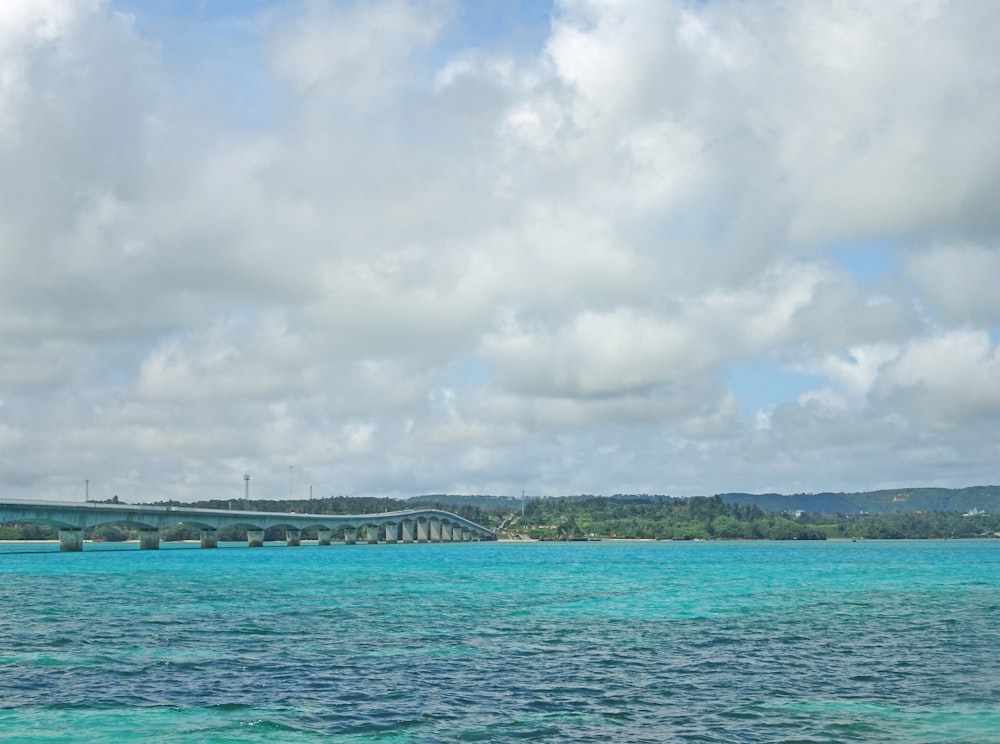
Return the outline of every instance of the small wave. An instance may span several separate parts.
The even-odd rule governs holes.
[[[230,703],[220,703],[207,706],[207,710],[225,711],[225,712],[245,710],[252,707],[243,703],[228,702]]]
[[[241,722],[241,726],[252,729],[256,732],[273,733],[282,733],[280,732],[295,733],[302,732],[302,729],[286,724],[266,719],[259,719],[254,721]]]

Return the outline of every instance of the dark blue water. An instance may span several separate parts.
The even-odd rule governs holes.
[[[1000,542],[468,544],[137,550],[29,553],[10,545],[0,548],[0,741],[336,742],[1000,742]]]

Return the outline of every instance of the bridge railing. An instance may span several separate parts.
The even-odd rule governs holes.
[[[123,509],[144,509],[154,511],[167,511],[176,510],[180,507],[173,507],[154,505],[126,504],[119,502],[72,501],[31,499],[0,498],[0,504],[13,504],[31,506],[42,506],[79,508],[81,507]]]

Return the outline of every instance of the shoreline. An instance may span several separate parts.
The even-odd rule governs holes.
[[[822,540],[798,540],[723,538],[680,540],[648,538],[597,538],[586,540],[574,540],[500,539],[493,541],[483,541],[498,544],[572,544],[595,543],[754,543],[841,543],[864,542],[893,542],[994,541],[1000,539],[1000,535],[988,536],[950,537],[923,538],[919,537],[887,538],[865,538],[833,537]],[[0,545],[12,546],[21,545],[59,545],[59,539],[45,540],[41,539],[15,540],[1,539]],[[85,544],[100,545],[137,545],[140,540],[110,541],[101,541],[85,540]],[[166,544],[177,544],[200,545],[200,539],[162,541]],[[302,546],[317,545],[317,540],[302,540]],[[448,542],[430,543],[418,543],[414,541],[412,544],[453,544]],[[344,543],[336,542],[332,545],[341,545]],[[246,541],[233,541],[241,544]],[[284,541],[275,541],[280,544]]]

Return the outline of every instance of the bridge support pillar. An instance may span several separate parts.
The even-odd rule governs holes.
[[[317,528],[317,532],[318,544],[321,546],[329,546],[331,543],[331,536],[332,530],[328,528]]]
[[[429,536],[430,542],[435,543],[441,542],[441,528],[442,526],[440,520],[434,519],[429,521],[429,530],[430,534]]]
[[[286,544],[288,547],[299,546],[301,545],[301,530],[294,529],[292,530],[286,530]]]
[[[247,529],[248,547],[253,548],[261,548],[264,544],[264,530],[258,529]]]
[[[398,525],[395,523],[389,522],[384,524],[385,534],[385,542],[388,544],[395,544],[397,541]]]
[[[451,542],[452,538],[452,528],[450,524],[441,524],[441,542]]]
[[[357,527],[345,527],[344,532],[344,545],[352,545],[356,544],[357,538]]]
[[[157,529],[138,529],[140,550],[155,550],[159,549],[160,537],[160,531]]]
[[[81,529],[59,529],[58,533],[59,537],[61,552],[79,552],[83,550],[84,531]]]
[[[424,543],[428,542],[428,522],[425,520],[420,520],[416,522],[417,532],[417,543]]]
[[[409,519],[404,519],[401,524],[402,526],[402,543],[412,543],[414,540],[414,521]]]
[[[366,526],[367,542],[369,544],[378,544],[379,540],[379,531],[378,527],[373,525]]]
[[[463,529],[461,538],[463,542],[467,542],[471,541],[471,532],[467,529]]]
[[[202,548],[218,548],[218,535],[217,530],[213,529],[200,531],[200,544]]]

